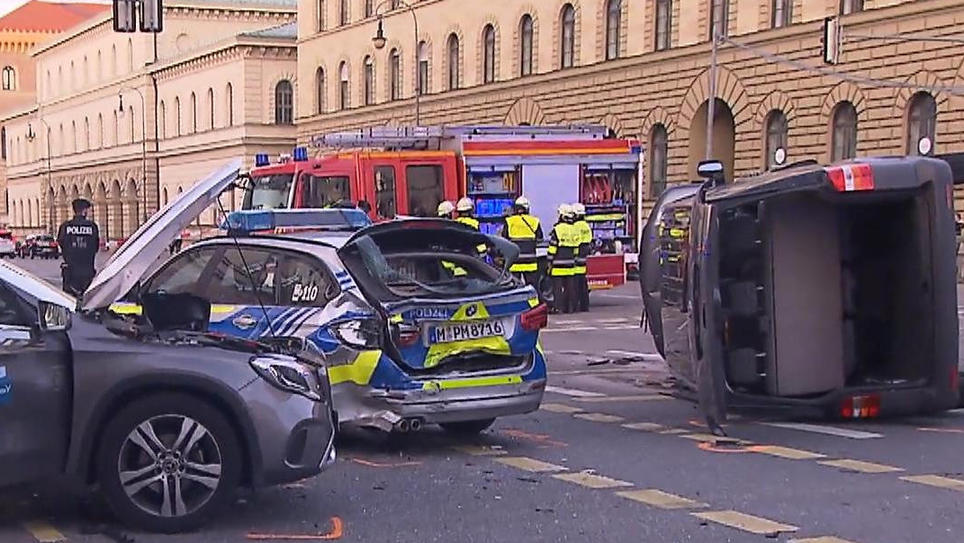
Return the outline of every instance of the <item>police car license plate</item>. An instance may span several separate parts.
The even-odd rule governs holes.
[[[492,320],[478,320],[480,321],[435,326],[429,329],[429,343],[434,344],[469,340],[501,336],[505,336],[505,327],[503,321],[498,319]]]

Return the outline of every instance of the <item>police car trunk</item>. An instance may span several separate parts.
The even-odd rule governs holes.
[[[958,365],[954,222],[950,171],[943,161],[917,157],[869,159],[824,167],[807,164],[712,188],[698,196],[693,215],[696,299],[706,308],[695,307],[698,352],[716,385],[701,391],[702,399],[725,411],[725,402],[754,404],[768,401],[814,406],[848,417],[948,408],[956,404]]]
[[[533,365],[539,330],[547,323],[547,307],[539,304],[535,290],[513,278],[506,269],[518,254],[518,248],[509,241],[488,236],[457,222],[432,219],[385,222],[359,232],[339,250],[339,254],[367,299],[378,309],[386,323],[385,350],[409,375],[418,378],[442,378],[470,374],[519,374]],[[489,263],[477,256],[483,244],[487,249]]]

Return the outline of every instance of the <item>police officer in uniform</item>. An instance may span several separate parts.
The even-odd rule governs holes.
[[[561,204],[558,209],[559,220],[555,225],[550,235],[550,243],[548,251],[549,265],[549,273],[552,280],[553,292],[553,313],[571,313],[575,308],[573,278],[575,270],[575,260],[579,247],[579,239],[578,234],[573,224],[574,218],[571,206],[567,204]]]
[[[514,201],[513,214],[506,217],[502,232],[503,237],[513,242],[519,247],[520,251],[518,258],[510,267],[509,271],[538,290],[540,281],[537,252],[537,245],[544,237],[540,222],[538,218],[530,214],[530,202],[525,196],[521,196]]]
[[[62,267],[63,290],[76,296],[82,295],[92,281],[95,274],[94,260],[99,247],[99,230],[97,225],[87,217],[92,204],[87,199],[77,199],[72,202],[74,217],[59,226],[57,240],[62,252],[63,260]]]
[[[587,270],[587,261],[590,251],[593,238],[592,231],[585,217],[586,213],[585,206],[580,203],[574,203],[572,207],[574,214],[574,221],[573,225],[579,237],[580,244],[575,261],[574,281],[575,294],[574,299],[577,312],[584,312],[589,310],[589,288],[586,274]]]

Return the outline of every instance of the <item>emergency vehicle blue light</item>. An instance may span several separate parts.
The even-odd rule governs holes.
[[[221,228],[235,234],[250,234],[258,232],[269,232],[279,230],[328,230],[351,231],[360,229],[372,224],[371,220],[364,211],[356,209],[312,209],[308,210],[252,210],[236,211],[229,214]]]
[[[255,157],[255,163],[256,167],[262,167],[266,166],[270,164],[269,155],[265,153],[258,153]]]
[[[304,162],[308,161],[308,151],[306,147],[295,147],[293,151],[293,160],[297,162]]]

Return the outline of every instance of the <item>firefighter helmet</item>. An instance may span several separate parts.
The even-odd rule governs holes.
[[[438,206],[437,211],[437,215],[440,217],[449,217],[456,207],[450,201],[446,200],[441,202]]]
[[[474,203],[469,197],[464,197],[457,201],[456,208],[457,212],[470,212],[474,211]]]
[[[558,216],[561,217],[571,216],[573,212],[572,210],[572,206],[568,204],[560,204],[558,208]]]
[[[572,213],[578,217],[582,217],[586,215],[586,210],[585,206],[581,203],[575,203],[571,205],[572,209]]]
[[[514,204],[517,208],[521,208],[529,212],[530,206],[530,201],[524,196],[520,196],[515,200]]]

